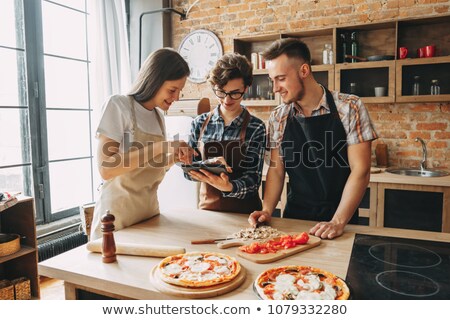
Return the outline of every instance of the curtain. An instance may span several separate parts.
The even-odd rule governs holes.
[[[93,88],[94,104],[97,111],[108,96],[115,94],[126,94],[131,85],[131,76],[128,39],[127,30],[125,5],[124,0],[98,0],[94,1],[88,1],[93,5],[94,19],[96,34],[91,39],[96,39],[93,43],[95,52],[92,56],[93,60],[93,81],[95,82],[92,87]]]

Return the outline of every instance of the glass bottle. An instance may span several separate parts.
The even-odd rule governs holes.
[[[431,81],[431,86],[430,91],[431,95],[438,95],[440,94],[440,90],[439,81],[435,79]]]
[[[323,64],[333,64],[333,55],[332,48],[331,44],[325,44],[323,52]]]
[[[346,62],[347,48],[347,37],[346,33],[342,33],[340,34],[341,38],[341,50],[342,48],[341,56],[340,58],[342,63]]]
[[[358,45],[356,32],[352,32],[351,35],[351,55],[356,57],[357,55],[358,57]],[[352,63],[357,62],[357,60],[353,58],[351,60]]]
[[[420,95],[420,77],[418,76],[414,76],[414,81],[412,93],[414,95]]]
[[[350,82],[350,88],[349,93],[355,95],[357,94],[357,90],[356,83],[352,82],[351,84]]]
[[[329,64],[333,64],[334,62],[334,54],[330,43],[330,49],[328,53],[329,54],[328,58]]]

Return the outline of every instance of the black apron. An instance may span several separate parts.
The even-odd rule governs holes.
[[[198,144],[201,155],[203,160],[223,156],[227,163],[234,171],[229,176],[230,181],[235,179],[239,179],[244,174],[244,170],[240,167],[240,163],[245,160],[246,148],[245,137],[248,124],[250,120],[250,113],[244,109],[244,120],[241,127],[240,135],[238,140],[211,141],[204,143],[201,141],[205,130],[213,114],[212,110],[203,124],[199,135]],[[210,185],[202,182],[200,187],[199,206],[200,209],[218,211],[244,213],[248,214],[256,210],[261,210],[262,204],[258,192],[244,199],[228,197],[223,197],[222,192]]]
[[[344,188],[350,173],[347,151],[347,136],[330,91],[325,88],[326,96],[330,110],[329,114],[319,116],[307,117],[294,116],[294,108],[292,108],[288,117],[281,146],[281,151],[286,171],[289,177],[289,191],[283,217],[319,221],[328,221],[332,219],[340,202]],[[355,213],[349,223],[356,223],[359,216]]]

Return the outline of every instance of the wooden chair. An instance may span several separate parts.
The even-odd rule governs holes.
[[[204,114],[202,113],[208,112],[211,110],[211,106],[209,98],[203,98],[199,100],[197,107],[197,115]]]

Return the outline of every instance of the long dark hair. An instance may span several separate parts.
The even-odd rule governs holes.
[[[163,48],[155,51],[148,56],[140,70],[134,83],[128,95],[133,96],[137,102],[145,102],[153,98],[161,87],[165,81],[177,80],[189,75],[190,73],[189,67],[187,63],[178,52],[170,48]]]

